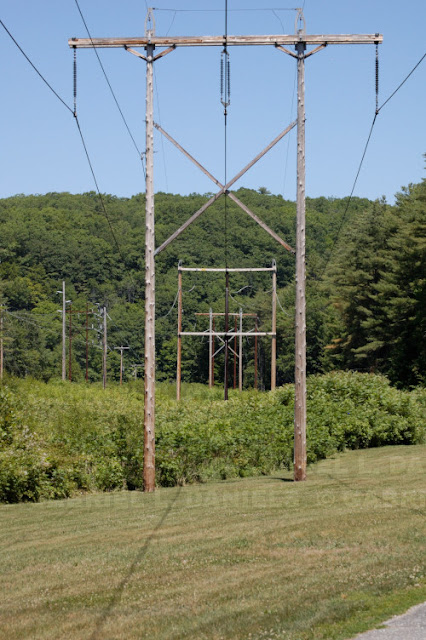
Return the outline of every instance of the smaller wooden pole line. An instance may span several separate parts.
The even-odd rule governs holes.
[[[187,267],[178,267],[179,271],[206,272],[267,272],[276,271],[276,265],[271,267],[253,268],[209,268]]]
[[[65,280],[62,283],[62,380],[65,381],[66,379],[66,299],[65,284]]]
[[[120,346],[118,347],[114,347],[115,350],[120,350],[120,387],[122,384],[123,364],[123,351],[126,350],[130,349],[130,347],[128,346]]]
[[[69,373],[68,373],[70,383],[72,380],[72,307],[71,303],[68,310],[69,316]]]
[[[178,402],[181,397],[181,363],[182,343],[181,339],[182,325],[182,272],[178,269],[178,332],[177,355],[177,371],[176,394],[176,398]]]
[[[237,337],[238,336],[234,335],[234,359],[233,384],[233,388],[236,389],[237,377]],[[236,334],[237,330],[237,326],[238,320],[236,316],[235,315],[234,322],[234,334]]]
[[[64,319],[66,314],[69,314],[69,369],[68,373],[69,381],[72,381],[72,315],[85,315],[85,379],[88,383],[88,366],[89,344],[88,338],[89,330],[89,322],[88,320],[89,314],[94,314],[93,310],[89,311],[89,304],[87,301],[85,310],[73,310],[71,302],[68,309],[65,308],[65,303],[71,301],[65,301],[65,283],[63,283],[63,307],[62,312],[63,316],[62,323],[62,378],[64,381],[64,369],[65,359],[64,355],[65,351],[65,324]]]
[[[1,304],[0,309],[0,378],[2,381],[3,377],[3,372],[4,352],[3,331],[4,327],[4,323],[3,310],[4,308]]]
[[[263,332],[245,331],[239,331],[238,330],[236,334],[232,329],[227,331],[216,331],[211,334],[215,337],[224,337],[228,336],[231,338],[235,336],[250,337],[255,337],[256,335],[259,337],[271,336],[272,337],[277,335],[272,332]],[[183,331],[179,334],[183,337],[186,336],[209,336],[210,334],[209,330],[204,331],[196,331],[190,332]]]
[[[256,334],[255,336],[255,344],[254,348],[255,352],[254,363],[254,387],[257,391],[258,387],[258,338]],[[258,328],[258,318],[256,316],[255,326],[255,330],[257,334]]]
[[[108,349],[107,342],[107,313],[105,305],[103,308],[103,389],[107,388],[106,387],[107,381],[107,347]]]
[[[180,261],[178,265],[178,326],[177,373],[176,398],[180,401],[181,393],[181,359],[182,337],[188,336],[201,337],[209,337],[209,389],[214,386],[214,357],[224,349],[225,354],[224,387],[224,399],[227,400],[228,394],[229,352],[234,355],[233,388],[237,387],[237,360],[239,361],[238,380],[238,387],[242,392],[243,382],[243,370],[242,337],[255,337],[254,349],[255,371],[255,389],[258,384],[258,337],[271,337],[271,389],[275,389],[276,383],[276,289],[277,267],[274,259],[270,267],[236,268],[184,267]],[[208,312],[196,312],[195,317],[209,317],[209,328],[203,331],[182,331],[182,272],[213,272],[226,274],[226,297],[225,312],[213,312],[211,308]],[[238,313],[229,312],[227,299],[229,284],[229,272],[268,272],[272,273],[273,284],[272,289],[272,331],[259,331],[258,322],[258,315],[254,313],[243,313],[241,307]],[[248,331],[243,331],[243,318],[255,318],[255,328]],[[218,316],[225,319],[225,331],[216,330],[215,321]],[[214,344],[216,337],[222,343],[216,351]],[[231,317],[234,317],[234,327],[230,328],[228,324]],[[239,339],[237,352],[237,338]]]
[[[243,360],[242,339],[242,335],[240,335],[239,338],[239,392],[242,393],[243,383]],[[243,325],[242,326],[243,320],[243,315],[242,310],[240,307],[239,316],[239,326],[240,334],[242,334]],[[254,339],[257,340],[257,337]]]

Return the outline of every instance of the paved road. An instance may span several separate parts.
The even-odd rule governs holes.
[[[384,623],[385,628],[373,630],[358,635],[352,640],[426,640],[426,603],[424,603],[413,607],[406,613],[402,615],[394,617]]]

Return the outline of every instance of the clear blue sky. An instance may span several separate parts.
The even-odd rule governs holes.
[[[73,118],[42,82],[0,26],[1,81],[2,85],[1,124],[0,197],[54,191],[84,192],[95,189]],[[375,111],[374,45],[335,45],[306,60],[306,104],[307,196],[347,196],[350,192]],[[156,63],[155,119],[221,181],[224,175],[223,114],[219,92],[220,48],[187,48],[179,49]],[[228,125],[228,177],[234,174],[295,118],[295,60],[271,47],[231,47],[230,51],[232,83]],[[393,0],[304,0],[307,33],[382,33],[385,41],[380,47],[380,104],[390,95],[425,52],[426,2],[414,0],[407,5]],[[385,195],[389,202],[402,185],[422,180],[425,145],[426,59],[392,100],[380,111],[355,193],[373,199]],[[139,158],[115,106],[93,50],[78,50],[78,114],[101,191],[128,197],[145,189]],[[67,103],[72,106],[72,54],[67,45],[68,37],[87,37],[74,0],[4,0],[0,18],[44,76]],[[145,63],[120,49],[98,51],[139,149],[144,150]],[[303,5],[303,0],[293,3],[278,0],[229,0],[228,34],[293,33],[295,12],[269,10]],[[142,0],[78,0],[93,37],[143,35],[146,3]],[[182,194],[213,191],[216,187],[156,132],[155,143],[155,190]],[[261,186],[295,200],[295,130],[236,185],[257,189]],[[155,10],[157,35],[219,35],[224,33],[224,12],[179,12]],[[158,9],[224,9],[223,0],[154,0]]]

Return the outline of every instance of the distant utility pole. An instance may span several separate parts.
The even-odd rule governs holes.
[[[65,284],[65,280],[62,283],[62,380],[65,381],[66,379],[66,301]]]
[[[4,356],[3,335],[4,322],[3,317],[3,307],[4,306],[0,305],[0,380],[4,379],[3,378],[3,360]]]
[[[69,314],[69,380],[71,383],[72,379],[72,304],[70,304],[68,312]]]
[[[106,387],[107,377],[107,313],[105,305],[103,308],[103,389],[107,388]]]
[[[140,363],[138,363],[132,365],[133,371],[134,380],[136,381],[137,379],[137,373],[138,369],[143,369],[144,365]]]
[[[128,346],[121,346],[119,347],[115,347],[116,350],[120,350],[120,385],[122,385],[122,381],[123,365],[123,350],[127,350],[131,348]]]
[[[295,122],[290,125],[260,154],[224,186],[181,147],[181,151],[217,184],[219,191],[213,196],[159,247],[155,250],[154,225],[154,195],[153,176],[154,164],[153,131],[154,124],[153,115],[153,66],[156,61],[180,47],[216,46],[221,48],[235,46],[271,46],[297,59],[298,82],[297,153],[297,232],[296,267],[295,414],[294,426],[295,438],[295,459],[294,480],[306,479],[306,330],[305,307],[305,149],[304,60],[331,44],[380,44],[384,39],[379,33],[355,35],[332,34],[309,35],[305,34],[305,22],[302,10],[297,10],[295,34],[224,36],[156,37],[153,9],[149,7],[145,23],[145,35],[141,37],[87,38],[73,38],[68,41],[71,48],[123,48],[146,62],[146,187],[145,210],[145,408],[144,431],[144,491],[154,491],[155,487],[155,265],[154,256],[159,253],[220,197],[226,194],[271,235],[276,235],[229,190],[237,180],[295,126]],[[157,125],[158,130],[177,146],[176,142]],[[136,51],[135,47],[145,47],[146,55]],[[155,56],[155,47],[167,47]],[[290,51],[285,45],[295,46],[297,54]],[[306,53],[306,45],[315,45],[314,49]]]
[[[66,379],[66,304],[71,302],[70,300],[66,300],[65,285],[65,281],[62,281],[62,289],[57,291],[57,293],[62,294],[62,311],[58,311],[62,314],[62,380],[65,381]]]

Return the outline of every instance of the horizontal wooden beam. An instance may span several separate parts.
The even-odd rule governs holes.
[[[276,264],[275,266],[266,268],[212,268],[184,267],[178,266],[178,271],[199,272],[261,272],[276,272]]]
[[[212,312],[212,314],[211,314],[207,312],[196,312],[195,315],[198,316],[205,316],[209,317],[210,315],[213,317],[221,316],[223,317],[227,315],[231,316],[242,317],[253,317],[255,318],[259,316],[257,314],[249,313],[228,313],[228,314],[221,312]]]
[[[226,46],[265,45],[295,45],[302,42],[308,45],[335,44],[367,44],[382,43],[384,35],[377,34],[329,34],[309,35],[305,34],[289,35],[278,34],[274,35],[244,35],[236,36],[228,35],[226,39],[222,36],[203,36],[151,37],[103,38],[69,38],[69,46],[77,48],[136,47],[145,47],[150,44],[161,47],[186,46],[222,46]]]
[[[242,336],[240,337],[261,336],[270,336],[275,337],[277,333],[271,332],[241,332],[239,331],[235,332],[231,331],[225,332],[213,332],[208,331],[202,332],[179,332],[177,336],[214,336],[216,337],[227,336],[231,338]]]

